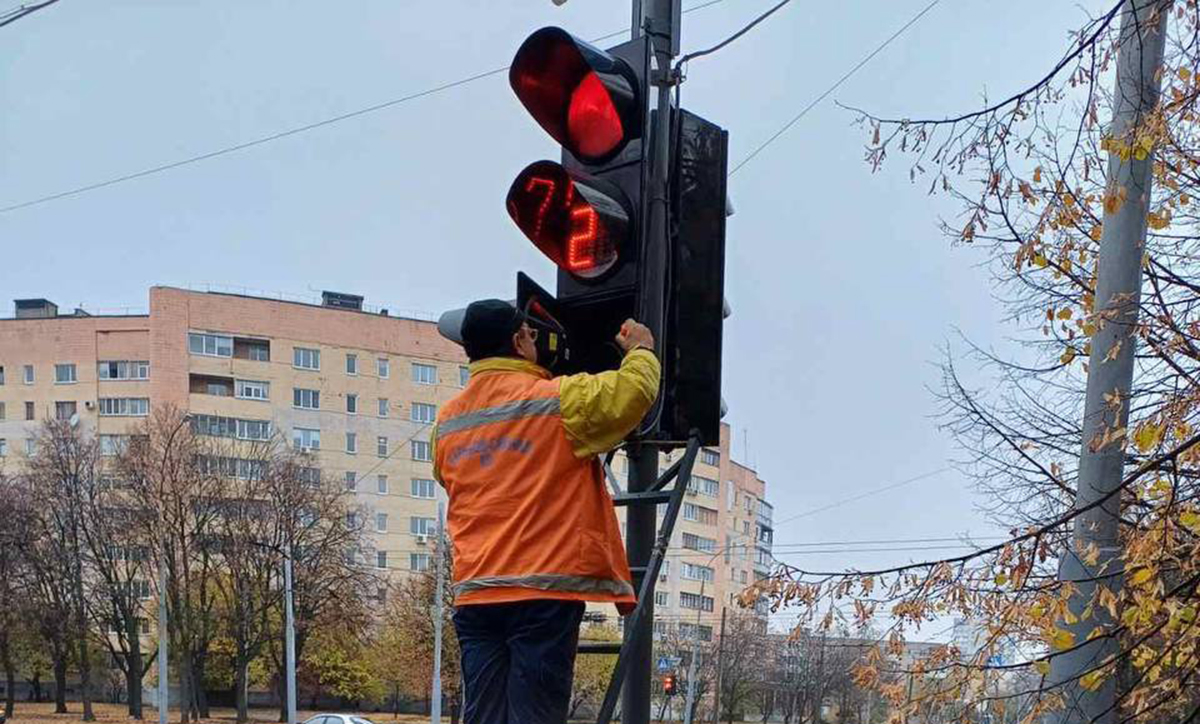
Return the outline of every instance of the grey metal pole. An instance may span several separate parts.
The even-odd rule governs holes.
[[[167,724],[169,703],[168,658],[168,641],[167,596],[166,592],[167,584],[167,573],[165,563],[160,566],[158,588],[159,586],[158,615],[158,700],[157,704],[159,724]]]
[[[718,641],[718,648],[716,664],[716,684],[714,694],[714,703],[713,724],[718,724],[720,717],[720,702],[722,682],[724,642],[728,606],[723,604],[719,636]]]
[[[653,33],[654,54],[657,70],[652,72],[651,82],[658,85],[657,121],[651,143],[651,177],[646,192],[650,198],[649,220],[645,230],[645,252],[642,267],[642,293],[637,312],[639,321],[646,325],[654,335],[660,360],[663,347],[665,273],[668,250],[668,203],[667,184],[669,171],[671,62],[678,40],[677,20],[680,15],[680,0],[635,0],[644,10],[644,20]],[[640,602],[645,611],[636,630],[626,626],[624,644],[630,648],[630,663],[622,698],[622,724],[649,724],[651,711],[651,679],[653,648],[654,600]],[[653,506],[627,506],[626,547],[630,566],[644,568],[648,565],[656,537],[657,511]],[[645,492],[658,479],[658,448],[636,444],[627,449],[630,465],[628,491]],[[657,405],[650,416],[657,414]]]
[[[1108,637],[1088,639],[1092,631],[1113,623],[1103,606],[1097,606],[1094,615],[1084,616],[1083,611],[1101,585],[1115,592],[1121,587],[1121,547],[1119,539],[1119,494],[1115,493],[1123,477],[1124,447],[1116,442],[1095,450],[1094,441],[1106,431],[1127,425],[1132,381],[1144,250],[1154,157],[1153,151],[1141,160],[1108,154],[1108,183],[1126,190],[1126,200],[1113,212],[1105,211],[1100,243],[1095,299],[1096,330],[1090,354],[1075,509],[1086,510],[1074,520],[1073,550],[1064,555],[1059,572],[1059,580],[1076,582],[1077,592],[1067,603],[1079,622],[1072,625],[1060,624],[1073,633],[1079,647],[1054,657],[1048,683],[1065,696],[1064,708],[1052,716],[1059,724],[1112,724],[1117,720],[1115,677],[1110,677],[1095,692],[1078,685],[1078,678],[1117,653],[1116,642]],[[1118,50],[1114,115],[1109,133],[1120,140],[1158,103],[1169,4],[1166,0],[1129,0],[1123,7]],[[1094,567],[1086,564],[1078,554],[1093,544],[1100,552]],[[1104,398],[1115,393],[1121,398],[1115,411]]]
[[[692,637],[692,655],[689,663],[688,686],[686,704],[684,714],[684,724],[692,724],[695,704],[696,675],[697,661],[699,657],[699,638],[702,604],[706,581],[702,579],[700,591],[701,606],[697,611],[696,622]]]
[[[289,549],[285,554],[284,564],[285,584],[285,657],[287,706],[287,724],[296,724],[297,719],[296,704],[297,697],[296,690],[295,634],[294,627],[292,555]]]
[[[441,724],[442,687],[441,667],[442,651],[443,617],[444,573],[443,561],[444,557],[443,543],[444,539],[444,505],[439,501],[437,508],[437,539],[435,545],[436,571],[436,581],[435,598],[433,606],[434,648],[431,705],[431,724]]]

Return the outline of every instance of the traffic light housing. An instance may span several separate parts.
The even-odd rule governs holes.
[[[510,86],[533,119],[561,145],[561,161],[536,161],[520,172],[505,198],[508,213],[522,233],[559,268],[553,298],[522,274],[518,284],[518,304],[536,299],[541,309],[551,310],[563,347],[548,355],[554,373],[601,372],[618,367],[623,355],[613,340],[626,318],[639,318],[639,310],[660,305],[648,295],[662,294],[663,329],[655,330],[663,367],[662,399],[639,433],[644,437],[682,442],[698,431],[703,445],[718,444],[722,404],[720,394],[725,238],[727,134],[716,125],[682,109],[673,109],[666,122],[672,148],[668,187],[668,238],[651,240],[666,247],[664,280],[642,269],[649,243],[649,202],[651,142],[660,120],[648,108],[651,44],[646,36],[603,51],[557,27],[538,30],[523,42],[510,67]]]
[[[678,682],[676,676],[673,674],[665,674],[662,681],[663,693],[667,696],[675,696],[678,692]]]

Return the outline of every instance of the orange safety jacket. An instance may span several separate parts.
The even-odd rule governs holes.
[[[449,495],[448,524],[454,557],[453,586],[457,606],[543,599],[613,602],[623,614],[633,610],[635,594],[615,512],[597,455],[619,444],[640,422],[657,397],[661,367],[652,352],[637,348],[626,355],[619,370],[594,375],[582,374],[552,379],[548,371],[530,362],[509,358],[491,358],[472,363],[468,387],[440,410],[434,434],[434,473]]]

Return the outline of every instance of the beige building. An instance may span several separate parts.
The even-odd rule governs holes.
[[[362,310],[362,298],[325,292],[322,305],[155,286],[150,289],[148,315],[94,316],[81,311],[63,315],[47,300],[19,300],[14,318],[0,319],[0,464],[19,465],[43,418],[77,419],[99,437],[102,449],[110,452],[153,407],[175,405],[190,412],[202,433],[254,440],[276,433],[314,452],[324,473],[342,479],[371,517],[367,527],[376,538],[375,566],[391,571],[423,570],[430,566],[438,489],[432,479],[428,432],[440,406],[463,388],[468,374],[462,349],[438,335],[435,323]],[[694,625],[699,612],[702,639],[710,637],[723,605],[771,566],[771,508],[765,499],[765,485],[753,471],[730,460],[727,426],[719,448],[701,453],[658,588],[659,627]],[[625,483],[625,460],[614,462],[614,477]]]

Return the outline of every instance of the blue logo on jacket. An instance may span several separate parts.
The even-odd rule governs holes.
[[[494,460],[495,454],[499,452],[516,452],[526,456],[532,449],[533,445],[531,440],[520,438],[510,438],[506,436],[500,436],[474,442],[455,449],[449,454],[448,463],[455,464],[465,457],[475,455],[479,456],[479,463],[481,467],[488,467]]]

